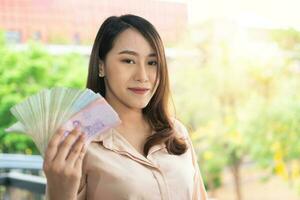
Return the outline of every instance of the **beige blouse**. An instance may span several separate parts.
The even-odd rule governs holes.
[[[78,193],[78,200],[176,200],[207,200],[206,192],[203,183],[197,162],[197,157],[194,150],[187,130],[179,121],[175,120],[174,127],[186,140],[189,148],[183,155],[170,155],[167,151],[165,143],[153,146],[149,149],[149,153],[146,158],[138,152],[124,137],[113,128],[95,138],[89,146],[85,155],[83,163],[83,173]]]

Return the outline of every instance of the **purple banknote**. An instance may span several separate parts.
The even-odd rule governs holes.
[[[117,113],[113,109],[106,101],[104,98],[99,98],[86,106],[80,111],[73,116],[61,127],[65,132],[65,137],[77,126],[81,126],[81,131],[86,134],[86,142],[88,143],[96,136],[115,126],[120,125],[121,121]]]

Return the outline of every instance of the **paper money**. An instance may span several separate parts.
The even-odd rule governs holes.
[[[61,128],[65,131],[65,138],[75,127],[80,126],[82,131],[86,136],[86,142],[88,143],[96,136],[104,132],[110,128],[116,126],[121,123],[117,113],[112,109],[106,101],[102,98],[103,99],[98,99],[88,105],[69,119]]]
[[[21,132],[30,136],[43,156],[50,140],[57,130],[62,126],[66,129],[66,134],[74,128],[72,127],[80,124],[83,130],[81,130],[87,134],[87,142],[91,141],[92,138],[109,128],[121,122],[117,114],[113,109],[100,94],[96,93],[89,89],[59,88],[53,88],[51,89],[44,89],[38,93],[27,98],[10,109],[13,115],[17,118],[18,122],[17,122],[5,130],[8,132]]]

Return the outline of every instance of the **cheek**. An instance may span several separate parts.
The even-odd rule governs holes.
[[[121,72],[117,72],[107,76],[107,80],[111,87],[113,87],[117,89],[119,89],[126,85],[127,79],[125,75],[126,74],[119,73]]]
[[[108,78],[113,78],[114,76],[119,74],[119,72],[120,74],[122,69],[121,66],[117,65],[119,64],[115,62],[110,62],[108,66],[107,64],[105,71],[106,71],[106,76],[107,74]]]
[[[156,80],[156,74],[152,75],[154,76],[151,76],[150,80],[152,85],[152,94],[154,94],[157,89],[158,86],[160,81],[159,76],[156,82],[155,78]]]
[[[130,73],[129,75],[128,71],[124,70],[124,66],[123,65],[123,70],[121,67],[117,66],[113,66],[113,69],[108,70],[106,74],[107,81],[106,82],[112,90],[116,91],[114,92],[124,90],[124,88],[128,86],[128,81],[130,78]]]
[[[116,81],[118,82],[123,80],[127,75],[126,70],[124,67],[124,66],[121,65],[117,62],[116,62],[112,63],[113,64],[107,66],[106,71],[107,79]]]
[[[156,68],[152,68],[154,69],[150,69],[149,72],[149,77],[151,82],[154,83],[157,75],[158,73],[158,69]]]

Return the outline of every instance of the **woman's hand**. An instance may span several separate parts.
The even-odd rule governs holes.
[[[82,172],[82,163],[86,148],[84,144],[85,137],[83,132],[81,134],[79,126],[71,131],[68,136],[61,142],[64,135],[64,130],[60,130],[55,133],[51,139],[46,150],[45,155],[43,166],[44,171],[47,179],[47,184],[49,195],[50,200],[72,200],[76,199],[77,189],[78,191]]]

